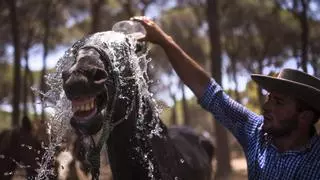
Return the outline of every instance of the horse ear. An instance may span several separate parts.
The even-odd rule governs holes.
[[[32,127],[30,119],[26,116],[24,116],[22,120],[22,129],[28,132],[31,132],[32,131]]]

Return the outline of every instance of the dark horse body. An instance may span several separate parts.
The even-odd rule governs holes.
[[[213,150],[212,144],[206,139],[194,133],[191,129],[183,128],[168,128],[161,122],[154,102],[147,90],[148,86],[141,80],[146,74],[140,72],[143,61],[137,62],[139,58],[139,43],[122,34],[113,32],[104,32],[95,34],[76,43],[71,50],[74,60],[73,64],[62,73],[63,83],[63,88],[69,100],[71,100],[74,114],[70,122],[80,136],[93,137],[92,139],[108,136],[105,140],[107,147],[110,164],[114,180],[145,180],[149,179],[176,180],[206,180],[211,178],[211,161]],[[110,131],[104,131],[108,126]],[[88,148],[96,146],[91,144]]]
[[[32,128],[31,124],[28,118],[24,117],[22,121],[22,127],[9,130],[5,130],[0,133],[0,180],[11,179],[19,163],[22,168],[26,170],[26,179],[34,179],[37,174],[36,169],[40,168],[39,167],[39,162],[43,154],[43,150],[40,143],[35,136],[33,136],[31,132]]]

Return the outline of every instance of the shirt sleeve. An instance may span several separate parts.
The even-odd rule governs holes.
[[[256,114],[248,109],[244,106],[238,103],[229,97],[216,82],[212,79],[209,84],[203,96],[199,100],[200,105],[205,109],[212,113],[215,119],[221,123],[225,127],[235,136],[244,149],[247,149],[248,144],[248,140],[253,136],[257,129],[262,123],[263,117]]]

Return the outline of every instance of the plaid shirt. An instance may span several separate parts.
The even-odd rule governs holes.
[[[211,112],[217,120],[233,133],[243,148],[246,157],[248,169],[248,179],[253,180],[259,179],[266,180],[316,180],[314,179],[320,180],[320,138],[316,134],[312,137],[307,145],[299,150],[295,150],[283,152],[278,152],[276,147],[271,142],[271,137],[262,132],[263,116],[258,115],[231,99],[214,80],[212,80],[202,98],[198,99],[201,106]]]

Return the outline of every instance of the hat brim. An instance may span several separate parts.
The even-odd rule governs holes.
[[[315,109],[320,112],[320,108],[319,104],[320,100],[320,92],[319,90],[308,85],[288,80],[275,77],[262,75],[258,74],[254,74],[250,76],[260,87],[270,92],[278,92],[283,94],[290,95],[294,96],[302,100]]]

